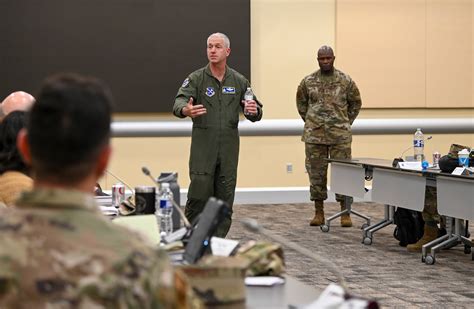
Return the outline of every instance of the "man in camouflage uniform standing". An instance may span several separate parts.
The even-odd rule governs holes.
[[[239,151],[239,136],[238,127],[240,110],[244,112],[245,117],[252,122],[258,121],[263,117],[262,104],[256,99],[245,102],[243,101],[246,90],[250,85],[249,81],[241,74],[227,66],[227,59],[230,54],[230,42],[227,36],[221,33],[214,33],[207,38],[207,47],[208,65],[190,74],[184,81],[177,93],[173,109],[174,115],[180,118],[191,117],[193,122],[190,161],[189,162],[190,183],[185,211],[186,216],[192,223],[202,211],[209,197],[213,196],[226,202],[231,207],[224,221],[220,223],[216,232],[216,236],[225,237],[231,225],[232,207],[234,199]]]
[[[195,300],[185,277],[172,268],[165,252],[155,249],[141,237],[115,224],[101,214],[92,194],[95,183],[105,170],[111,153],[110,143],[111,101],[107,90],[97,80],[74,75],[61,75],[47,80],[30,112],[26,127],[18,135],[18,146],[26,163],[32,165],[34,188],[32,192],[24,193],[11,209],[0,209],[0,308],[188,308],[194,306]]]
[[[325,220],[324,215],[323,203],[327,196],[327,158],[342,159],[350,159],[352,138],[351,127],[359,112],[362,104],[359,91],[355,83],[349,76],[334,68],[335,57],[332,48],[327,46],[322,46],[318,51],[319,70],[305,77],[297,88],[296,102],[298,111],[305,124],[302,140],[305,144],[306,161],[305,162],[310,181],[310,189],[311,199],[315,205],[315,215],[309,225],[318,226],[323,224]],[[349,214],[343,214],[341,218],[341,225],[349,228],[352,224]],[[341,203],[341,210],[346,209],[344,196],[336,194],[336,199]]]

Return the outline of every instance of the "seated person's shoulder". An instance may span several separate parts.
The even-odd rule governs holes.
[[[38,273],[47,278],[54,285],[56,298],[83,304],[105,305],[113,303],[114,307],[145,307],[149,304],[161,305],[166,304],[173,308],[173,303],[178,301],[176,294],[180,288],[181,281],[175,278],[176,274],[165,252],[150,246],[134,233],[128,234],[125,229],[106,223],[100,228],[92,222],[85,224],[83,229],[59,216],[44,216],[40,213],[17,209],[0,209],[0,213],[8,212],[7,218],[0,218],[0,228],[9,229],[11,233],[0,233],[0,269],[0,279],[6,282],[10,282],[9,286],[25,289],[32,284],[38,285]],[[41,289],[32,292],[28,297],[37,300],[39,305],[50,300],[41,296]],[[8,273],[7,269],[16,269],[15,273]],[[10,293],[17,293],[13,289]]]
[[[20,172],[14,171],[8,171],[0,175],[0,183],[1,181],[0,190],[0,201],[8,206],[12,206],[17,198],[20,196],[21,192],[28,191],[32,190],[33,184],[32,179],[28,176]]]

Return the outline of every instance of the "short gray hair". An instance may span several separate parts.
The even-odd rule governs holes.
[[[230,40],[227,35],[224,34],[219,32],[218,32],[211,34],[207,39],[207,43],[208,43],[210,38],[214,36],[216,36],[222,38],[224,41],[225,46],[228,48],[230,48]]]

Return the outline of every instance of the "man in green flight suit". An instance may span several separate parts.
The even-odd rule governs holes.
[[[202,211],[209,197],[213,196],[228,203],[230,210],[224,221],[219,224],[216,234],[219,237],[225,237],[231,225],[232,207],[234,199],[236,182],[239,150],[239,134],[238,130],[239,112],[243,110],[245,117],[252,122],[259,121],[262,117],[262,105],[257,99],[244,101],[244,95],[250,83],[244,76],[227,66],[227,59],[230,54],[230,42],[227,36],[221,33],[214,33],[207,38],[207,56],[209,61],[208,65],[191,73],[184,81],[177,93],[173,109],[174,115],[180,118],[191,117],[193,122],[192,137],[189,166],[190,179],[191,179],[185,211],[186,216],[190,221],[194,221]]]
[[[323,202],[327,197],[327,158],[344,159],[350,159],[352,137],[351,126],[358,114],[362,104],[359,91],[354,81],[346,74],[334,68],[335,57],[332,48],[328,46],[322,46],[318,51],[319,70],[305,77],[298,86],[296,98],[296,103],[299,114],[305,123],[302,139],[305,144],[306,158],[305,162],[310,181],[310,197],[315,205],[315,215],[309,225],[318,226],[323,224],[325,220],[323,206]],[[341,218],[341,226],[346,227],[353,226],[349,214],[343,214]],[[341,210],[346,209],[344,196],[337,194],[335,199],[341,203]]]

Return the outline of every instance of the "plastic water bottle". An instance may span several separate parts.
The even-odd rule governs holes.
[[[170,183],[161,183],[161,189],[159,195],[157,209],[158,218],[159,222],[160,232],[161,239],[173,232],[173,223],[172,219],[173,207],[172,203],[173,195],[170,189]]]
[[[254,99],[254,95],[252,89],[249,87],[248,87],[244,95],[245,107],[246,107],[248,102]],[[247,112],[245,112],[245,115],[251,115]]]
[[[421,128],[417,128],[416,132],[415,132],[413,141],[414,153],[414,157],[415,161],[423,162],[424,158],[424,135],[421,130]]]

